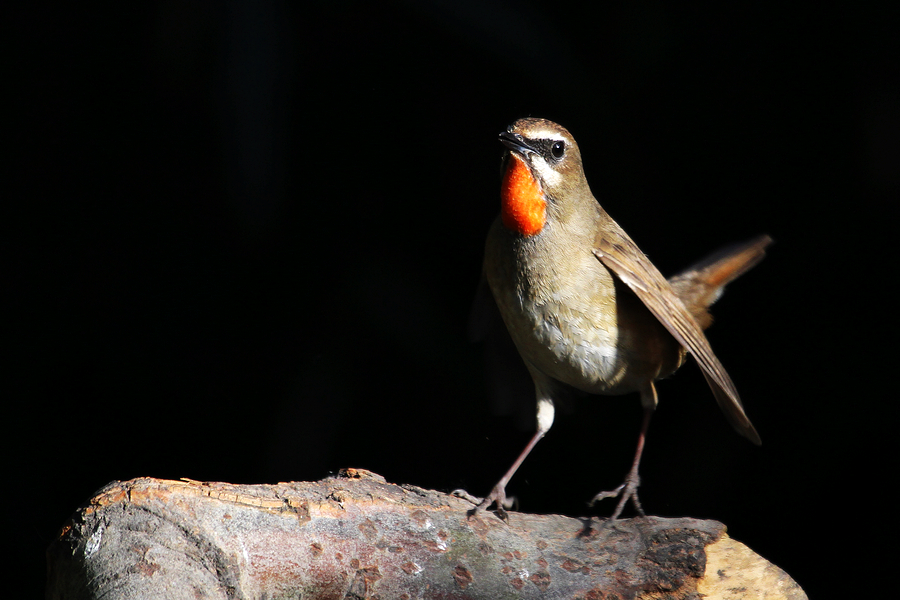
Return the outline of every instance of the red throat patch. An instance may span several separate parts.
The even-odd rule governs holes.
[[[530,170],[521,158],[514,153],[511,153],[503,179],[501,190],[501,218],[504,225],[511,230],[525,236],[531,236],[541,232],[546,220],[546,201],[537,182],[533,178]]]

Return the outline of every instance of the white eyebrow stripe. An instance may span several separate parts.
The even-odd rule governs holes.
[[[529,136],[533,139],[550,139],[560,141],[568,142],[568,140],[560,133],[547,130],[543,130],[534,133],[533,135]]]

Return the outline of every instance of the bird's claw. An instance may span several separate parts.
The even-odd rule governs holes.
[[[487,510],[492,505],[496,505],[496,514],[502,520],[508,523],[508,515],[506,511],[514,506],[515,501],[515,497],[508,498],[505,493],[505,488],[498,485],[484,498],[479,498],[472,495],[462,489],[453,490],[451,494],[476,505],[468,512],[469,516],[473,516],[480,512]]]
[[[604,499],[612,497],[618,497],[627,484],[624,483],[619,486],[613,490],[608,491],[604,491],[597,494],[589,501],[589,506],[593,506],[597,502]]]
[[[476,497],[470,494],[464,489],[456,489],[452,491],[449,494],[458,497],[471,503],[475,505],[480,505],[483,500],[482,498]]]
[[[630,473],[625,482],[613,490],[601,492],[594,496],[588,504],[592,506],[598,501],[608,498],[615,497],[619,497],[620,499],[615,510],[610,518],[610,522],[614,521],[619,517],[623,510],[626,503],[630,499],[640,516],[646,516],[638,497],[637,490],[640,484],[640,479],[636,473]]]

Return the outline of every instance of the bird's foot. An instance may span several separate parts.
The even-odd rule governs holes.
[[[487,510],[492,505],[496,505],[496,512],[498,517],[507,522],[508,522],[507,510],[512,508],[515,502],[515,497],[508,498],[505,493],[505,487],[498,484],[493,488],[490,494],[483,498],[476,497],[461,489],[454,490],[450,493],[476,505],[468,512],[469,516],[473,516],[480,512]]]
[[[476,497],[470,494],[466,490],[459,488],[461,489],[456,489],[450,492],[450,495],[458,497],[471,503],[477,506],[482,502],[483,498]]]
[[[620,498],[616,508],[610,519],[610,523],[614,521],[619,517],[623,510],[626,503],[630,499],[638,513],[642,516],[646,516],[638,497],[637,490],[640,484],[640,479],[636,471],[632,471],[626,478],[625,482],[613,490],[598,493],[588,504],[592,507],[596,502],[607,498],[616,497]]]

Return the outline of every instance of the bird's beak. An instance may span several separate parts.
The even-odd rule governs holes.
[[[512,151],[525,155],[536,153],[536,150],[519,134],[508,132],[503,132],[499,134],[499,141]]]

